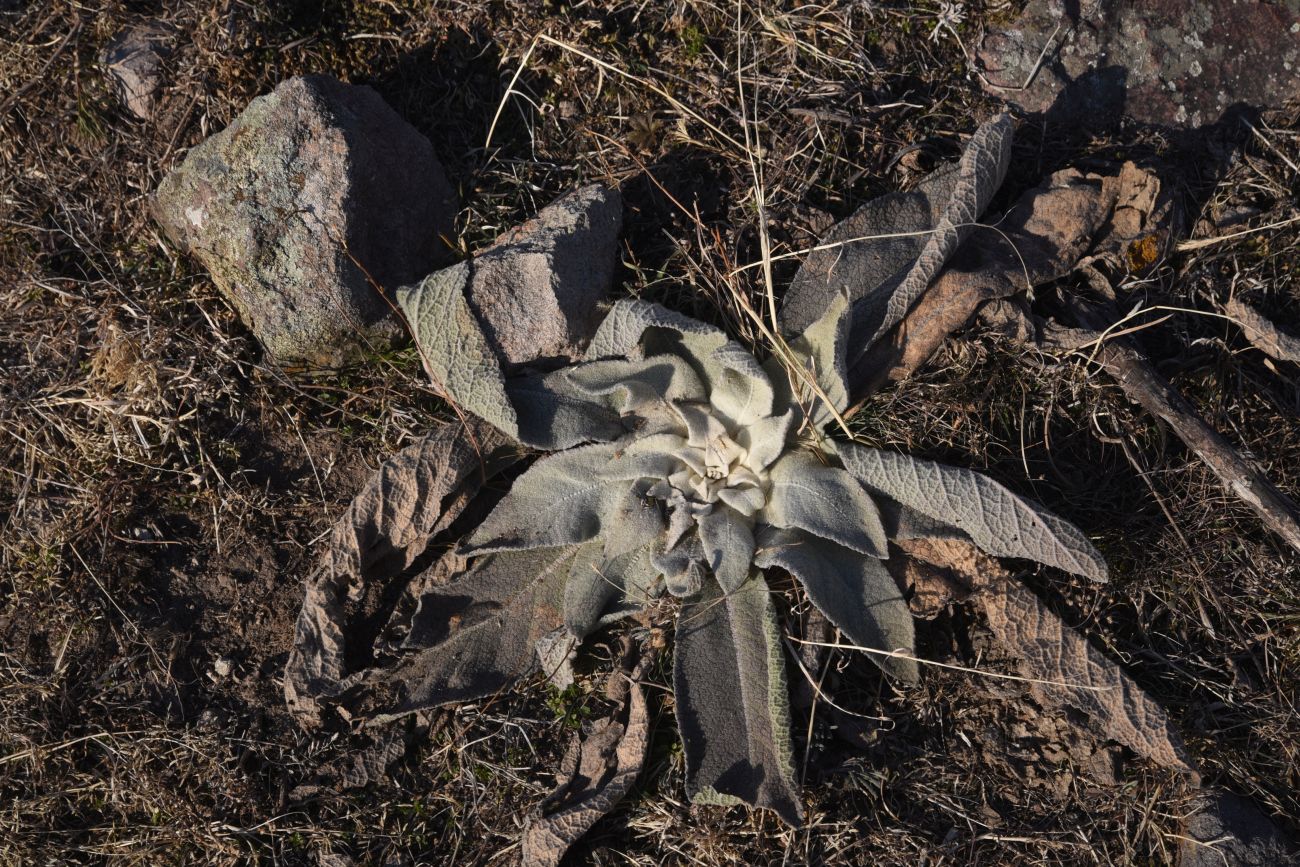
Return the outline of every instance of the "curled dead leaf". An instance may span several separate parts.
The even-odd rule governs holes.
[[[1060,170],[1029,191],[1000,219],[988,219],[957,252],[892,334],[878,342],[849,372],[856,397],[867,394],[890,382],[903,381],[920,369],[951,334],[965,326],[976,311],[987,302],[1015,295],[1066,276],[1082,262],[1103,258],[1142,272],[1158,261],[1173,232],[1173,205],[1154,172],[1127,161],[1109,176],[1072,169]]]
[[[555,867],[571,845],[583,835],[627,794],[640,772],[644,761],[650,730],[646,699],[638,678],[652,659],[652,653],[643,656],[631,672],[625,667],[611,675],[608,696],[623,703],[612,717],[601,721],[587,737],[575,739],[566,755],[556,788],[528,819],[521,843],[521,862],[524,867]],[[625,652],[625,661],[634,658]]]
[[[391,579],[407,569],[425,551],[430,542],[459,516],[486,478],[513,462],[515,453],[500,434],[483,423],[472,422],[465,428],[447,424],[394,455],[379,468],[335,525],[328,548],[319,568],[309,577],[285,673],[284,690],[289,707],[303,726],[320,723],[320,700],[339,695],[350,672],[344,656],[349,628],[345,614],[345,600],[364,596],[366,587]]]
[[[1224,307],[1224,312],[1241,326],[1246,337],[1255,347],[1273,359],[1300,364],[1300,339],[1282,331],[1272,322],[1239,298],[1233,297],[1228,300]]]

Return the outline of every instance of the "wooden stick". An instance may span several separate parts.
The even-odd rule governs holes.
[[[1151,414],[1165,421],[1182,441],[1217,475],[1225,487],[1252,508],[1267,527],[1300,552],[1300,508],[1253,466],[1219,433],[1212,429],[1174,386],[1157,372],[1147,357],[1124,340],[1102,335],[1097,318],[1078,299],[1065,301],[1066,308],[1084,328],[1068,328],[1052,323],[1045,323],[1004,302],[983,306],[980,318],[1011,340],[1049,352],[1081,352],[1101,340],[1100,350],[1095,351],[1094,360],[1114,378],[1127,395]]]
[[[1157,372],[1148,358],[1122,339],[1105,341],[1096,359],[1131,399],[1153,415],[1165,421],[1185,444],[1214,472],[1228,489],[1254,510],[1263,522],[1296,550],[1300,552],[1300,508],[1243,457],[1227,440],[1204,421],[1192,406],[1172,384]],[[1068,309],[1086,326],[1098,331],[1091,315],[1079,301],[1066,301]]]

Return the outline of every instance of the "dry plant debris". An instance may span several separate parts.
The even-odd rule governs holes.
[[[1300,364],[1300,339],[1285,332],[1247,303],[1238,298],[1233,297],[1228,300],[1224,307],[1225,313],[1240,324],[1247,339],[1261,351],[1276,360]]]
[[[998,237],[958,258],[894,329],[892,340],[875,344],[862,352],[859,395],[912,375],[952,333],[966,324],[976,312],[1011,336],[1045,351],[1044,327],[1057,332],[1050,342],[1083,353],[1110,372],[1133,400],[1164,421],[1206,462],[1224,484],[1290,545],[1300,552],[1300,508],[1199,416],[1184,399],[1118,331],[1123,324],[1114,304],[1114,293],[1099,267],[1109,264],[1135,272],[1146,271],[1176,236],[1175,212],[1156,175],[1127,162],[1109,177],[1064,170],[1025,195],[1005,217],[1006,228],[991,227]],[[1082,298],[1064,296],[1056,314],[1073,328],[1030,322],[1036,317],[1009,303],[987,306],[1022,290],[1032,294],[1033,287],[1057,280],[1077,270],[1087,275],[1102,297],[1096,309]],[[1244,310],[1246,332],[1277,351],[1284,351],[1285,334]],[[892,233],[860,220],[861,210],[850,222],[876,236],[887,237]],[[835,281],[838,262],[824,279]],[[834,246],[855,247],[851,239]]]
[[[628,794],[641,771],[650,736],[650,723],[644,689],[639,681],[651,656],[637,657],[629,641],[624,651],[625,659],[638,661],[626,670],[612,672],[606,689],[607,697],[621,705],[618,716],[601,720],[586,739],[575,739],[563,762],[562,781],[529,819],[521,841],[521,855],[524,863],[544,867],[558,865],[568,848]]]
[[[1161,765],[1191,771],[1185,746],[1164,710],[1118,667],[1067,625],[1031,591],[1018,582],[998,562],[961,538],[911,537],[897,541],[904,555],[892,569],[915,588],[923,610],[932,610],[946,602],[970,598],[985,615],[994,636],[1018,662],[1020,674],[1028,680],[1030,691],[1041,705],[1051,708],[1073,707],[1101,740],[1116,740]]]

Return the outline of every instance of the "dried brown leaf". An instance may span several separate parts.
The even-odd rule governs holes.
[[[485,478],[514,461],[514,453],[503,436],[485,424],[472,421],[468,427],[444,426],[393,456],[373,475],[334,527],[329,547],[319,568],[308,580],[285,675],[284,690],[290,709],[304,726],[320,723],[319,699],[337,694],[349,672],[345,662],[346,630],[344,607],[346,598],[361,596],[366,583],[389,580],[407,569],[435,537],[462,512]]]
[[[642,769],[650,731],[646,700],[638,679],[645,660],[629,676],[626,671],[614,672],[613,691],[624,703],[617,715],[600,722],[586,739],[575,739],[564,761],[564,769],[555,789],[528,821],[521,843],[521,860],[524,867],[552,867],[559,864],[568,848],[606,814],[627,794]]]
[[[939,538],[895,539],[891,547],[891,556],[885,563],[899,585],[911,593],[909,605],[916,616],[931,619],[950,603],[963,601],[977,588],[987,583],[1009,580],[1010,575],[995,558],[985,554],[968,541]]]
[[[1249,305],[1234,296],[1229,299],[1224,308],[1226,314],[1240,324],[1247,339],[1258,349],[1274,359],[1300,364],[1300,338],[1287,334],[1277,328],[1275,324]]]
[[[1017,660],[1021,675],[1034,680],[1029,689],[1041,704],[1052,707],[1069,706],[1086,714],[1097,735],[1123,744],[1164,767],[1190,772],[1190,760],[1165,711],[1113,662],[1092,647],[1086,638],[1065,624],[1042,603],[1034,593],[1013,579],[999,563],[968,542],[950,539],[918,539],[899,542],[910,563],[893,567],[931,603],[962,597],[964,591],[981,606],[996,638]]]
[[[1066,275],[1090,249],[1114,207],[1118,188],[1096,176],[1069,169],[1055,173],[1038,186],[1025,193],[1005,217],[990,222],[995,228],[978,228],[889,337],[879,342],[850,372],[857,393],[869,392],[889,381],[905,380],[924,364],[950,334],[964,326],[979,306],[989,300],[1007,297]]]
[[[1190,761],[1180,738],[1162,707],[1114,663],[1092,647],[1084,637],[1066,625],[1029,590],[1013,580],[992,583],[976,596],[996,637],[1018,658],[1022,675],[1042,681],[1053,681],[1053,685],[1035,682],[1030,689],[1040,701],[1053,706],[1067,705],[1086,714],[1097,734],[1123,744],[1163,767],[1191,772]]]
[[[993,220],[959,248],[949,265],[934,281],[908,315],[888,337],[875,345],[850,371],[855,397],[872,391],[889,382],[903,381],[917,371],[953,332],[965,326],[977,309],[986,302],[1011,296],[1061,278],[1086,261],[1104,259],[1130,271],[1143,272],[1158,261],[1176,229],[1172,199],[1153,172],[1126,161],[1114,174],[1104,176],[1072,169],[1056,172],[1034,189],[1027,192],[1001,220]]]

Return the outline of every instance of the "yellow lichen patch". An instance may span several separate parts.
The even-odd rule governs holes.
[[[1155,234],[1151,234],[1133,241],[1129,244],[1125,252],[1126,264],[1130,271],[1135,273],[1140,272],[1150,267],[1157,261],[1159,254],[1159,248]]]

